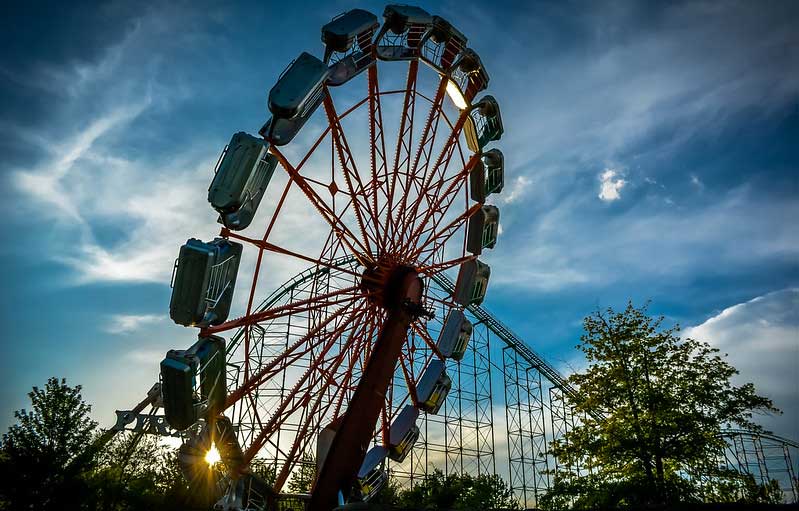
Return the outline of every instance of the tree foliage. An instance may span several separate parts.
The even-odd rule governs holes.
[[[553,488],[542,503],[551,508],[564,507],[565,503],[575,502],[576,507],[664,504],[690,500],[699,494],[697,483],[687,475],[711,469],[724,444],[719,434],[727,424],[754,430],[761,429],[752,421],[754,412],[778,412],[769,399],[757,395],[751,382],[737,387],[730,380],[738,372],[708,343],[679,337],[679,327],[664,328],[663,317],[649,318],[646,306],[637,309],[631,302],[623,312],[599,311],[584,319],[584,334],[578,347],[586,356],[588,368],[569,377],[568,381],[577,391],[577,397],[570,400],[575,413],[582,421],[567,434],[553,443],[553,452],[560,461]],[[592,469],[590,475],[576,470],[578,466]]]
[[[289,481],[288,486],[289,491],[293,493],[309,493],[316,477],[316,462],[313,456],[306,454],[304,454],[301,459],[296,470]]]
[[[80,386],[70,387],[64,379],[50,378],[43,388],[34,387],[30,395],[31,411],[21,410],[14,413],[17,421],[3,437],[0,449],[0,510],[30,509],[45,510],[91,510],[116,511],[140,509],[161,510],[193,509],[193,498],[178,466],[176,451],[162,444],[154,437],[120,433],[102,449],[97,449],[95,441],[100,435],[96,428],[97,424],[89,418],[91,407],[82,399]]]
[[[96,441],[103,436],[89,416],[91,408],[82,398],[80,386],[70,387],[64,379],[50,378],[43,389],[34,387],[30,395],[32,411],[21,410],[15,413],[17,421],[3,437],[0,447],[0,511],[15,511],[21,509],[57,510],[128,511],[143,509],[155,511],[206,510],[211,504],[187,481],[180,467],[177,450],[164,444],[159,438],[132,432],[119,432],[108,443]],[[438,471],[411,490],[403,489],[392,479],[373,502],[391,506],[402,505],[412,508],[473,510],[518,508],[512,493],[499,476],[444,475]],[[306,494],[311,489],[316,473],[315,458],[305,455],[289,482],[288,491]],[[256,458],[251,461],[250,470],[271,485],[275,480],[277,465],[273,462]]]
[[[97,461],[97,466],[88,479],[92,489],[92,508],[105,511],[144,509],[170,509],[163,505],[164,495],[170,494],[168,501],[185,503],[186,499],[183,490],[186,485],[174,459],[171,449],[161,443],[154,437],[132,433],[120,433],[101,452]]]
[[[497,475],[481,475],[474,477],[467,474],[456,474],[444,475],[440,470],[436,470],[420,483],[415,485],[411,489],[403,490],[394,483],[383,489],[378,496],[379,502],[415,509],[467,510],[520,509],[517,501],[512,492],[503,480]],[[385,492],[395,496],[393,500],[386,502]]]
[[[95,460],[88,448],[90,444],[97,424],[89,418],[91,408],[81,397],[81,386],[72,387],[67,384],[65,379],[50,378],[44,388],[34,387],[28,395],[31,402],[31,411],[21,410],[14,413],[18,423],[12,425],[2,439],[0,463],[0,504],[9,509],[20,509],[34,507],[41,510],[57,509],[61,510],[77,509],[89,490],[82,475],[91,469]]]

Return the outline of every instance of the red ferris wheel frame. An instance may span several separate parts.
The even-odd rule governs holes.
[[[454,257],[446,258],[445,247],[481,207],[481,203],[470,204],[466,183],[480,160],[480,153],[465,157],[460,137],[471,111],[462,109],[453,123],[443,109],[449,77],[442,74],[433,98],[417,90],[419,59],[409,60],[405,88],[380,92],[376,58],[367,71],[368,95],[339,114],[327,85],[323,89],[323,104],[328,124],[296,165],[268,138],[269,149],[289,176],[262,238],[254,238],[223,228],[220,236],[244,242],[258,251],[244,316],[201,329],[201,337],[238,329],[244,329],[244,374],[239,386],[230,390],[224,407],[248,406],[252,411],[255,432],[244,449],[244,465],[254,458],[293,413],[304,407],[309,409],[286,456],[287,460],[275,478],[274,490],[279,492],[292,472],[292,460],[305,450],[313,435],[326,425],[317,422],[332,412],[336,434],[325,462],[320,468],[312,494],[312,506],[333,507],[339,490],[351,487],[379,420],[379,433],[386,442],[393,406],[386,401],[397,360],[409,391],[405,399],[416,403],[416,381],[403,345],[410,330],[424,341],[430,353],[425,365],[434,357],[443,358],[423,322],[426,304],[434,300],[454,309],[459,304],[427,294],[421,279],[478,258],[466,252],[466,233]],[[352,275],[359,283],[264,310],[254,309],[258,283],[266,252],[294,258],[316,266]],[[312,256],[282,246],[269,239],[292,188],[298,189],[330,230],[319,255]],[[320,319],[307,333],[265,364],[251,361],[252,332],[255,325],[300,313],[319,314]],[[258,388],[296,361],[310,355],[313,361],[269,417],[261,417],[256,406]],[[341,123],[345,118],[364,106],[368,108],[370,160],[368,173],[361,174]],[[392,163],[387,152],[381,100],[392,95],[402,95],[402,113]],[[304,167],[329,135],[334,156],[329,184],[302,173]],[[415,111],[419,98],[431,104],[417,143],[414,147]],[[339,263],[344,255],[358,261],[363,273]],[[464,195],[464,211],[451,211],[458,195]],[[443,145],[435,151],[442,119],[449,130],[443,129]],[[341,190],[336,182],[336,167],[340,168],[345,187]],[[340,193],[346,197],[343,207],[337,209],[335,199]],[[355,360],[361,360],[360,375],[353,371]],[[331,200],[327,201],[319,188],[328,190]],[[454,159],[458,170],[447,174]],[[475,91],[469,91],[465,100],[472,101]],[[302,394],[316,388],[313,396]]]

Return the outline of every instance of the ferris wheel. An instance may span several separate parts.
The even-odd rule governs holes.
[[[170,315],[176,323],[199,329],[199,340],[188,350],[171,350],[161,364],[161,397],[167,422],[177,430],[192,432],[181,450],[181,460],[194,478],[209,452],[221,458],[214,477],[223,489],[218,509],[266,509],[299,470],[311,464],[314,475],[308,498],[309,509],[326,509],[370,499],[386,481],[385,463],[402,463],[419,435],[418,416],[438,413],[452,384],[446,366],[459,363],[473,330],[462,309],[485,299],[491,269],[478,257],[497,243],[500,210],[488,202],[504,185],[504,160],[500,149],[487,147],[504,133],[499,107],[492,95],[481,95],[490,80],[477,53],[467,47],[467,38],[444,19],[413,6],[386,6],[382,27],[374,14],[356,8],[322,26],[323,58],[303,52],[288,65],[268,94],[270,117],[257,136],[236,132],[218,160],[207,197],[223,225],[219,236],[209,242],[191,238],[180,250],[173,276]],[[431,291],[430,277],[444,271],[458,272],[454,293],[444,297]],[[298,265],[311,267],[274,293],[276,275]],[[270,460],[273,478],[266,482],[249,468],[258,459]]]

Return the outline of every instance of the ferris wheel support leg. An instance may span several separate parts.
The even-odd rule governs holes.
[[[349,402],[347,411],[334,427],[336,431],[318,474],[311,496],[309,510],[331,510],[337,506],[339,491],[347,498],[355,481],[374,433],[377,422],[384,405],[389,384],[409,329],[416,316],[422,293],[422,282],[412,269],[405,269],[395,277],[395,285],[387,285],[384,304],[388,314],[379,334],[358,386]]]

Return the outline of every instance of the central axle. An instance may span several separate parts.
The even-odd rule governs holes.
[[[370,295],[370,300],[386,310],[387,314],[367,362],[360,382],[348,404],[348,408],[344,415],[334,420],[326,429],[334,433],[324,459],[320,460],[319,473],[312,491],[309,509],[330,510],[337,506],[340,496],[347,499],[356,481],[358,473],[372,439],[378,419],[385,402],[388,389],[410,325],[422,309],[423,282],[413,268],[401,265],[379,264],[364,271],[361,285]]]

